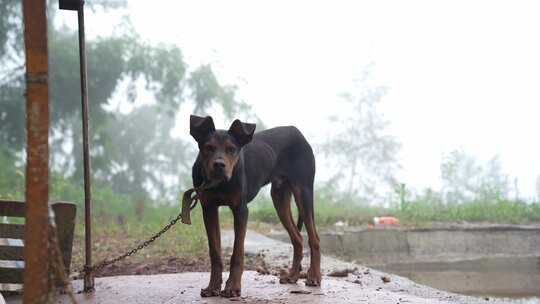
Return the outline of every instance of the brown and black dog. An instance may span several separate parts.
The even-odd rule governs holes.
[[[303,252],[303,241],[300,231],[304,222],[308,234],[311,256],[310,265],[307,275],[306,285],[317,286],[321,283],[319,238],[314,223],[313,188],[315,169],[315,161],[312,148],[298,129],[291,126],[273,128],[254,134],[256,124],[244,123],[236,119],[228,130],[216,130],[211,117],[200,117],[192,115],[190,119],[190,133],[198,143],[199,153],[192,169],[193,183],[195,187],[211,183],[217,185],[209,189],[202,191],[199,195],[203,211],[204,222],[207,234],[211,267],[211,275],[208,287],[201,290],[201,297],[215,296],[234,297],[241,295],[241,280],[244,262],[244,242],[246,233],[248,214],[248,203],[253,200],[263,186],[271,182],[271,196],[278,215],[289,235],[294,249],[292,265],[288,273],[280,278],[280,283],[296,283],[300,275]],[[221,257],[221,245],[218,206],[230,206],[234,219],[234,247],[230,263],[230,274],[224,289],[221,290],[223,265]],[[290,208],[291,196],[293,194],[300,214],[296,226],[294,223]]]

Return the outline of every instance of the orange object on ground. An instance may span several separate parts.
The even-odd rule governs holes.
[[[398,220],[397,218],[390,216],[386,216],[382,217],[374,217],[373,219],[373,223],[376,225],[397,225],[399,221]]]

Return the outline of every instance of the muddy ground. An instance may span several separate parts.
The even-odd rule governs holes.
[[[220,298],[201,298],[199,294],[201,288],[206,286],[209,275],[206,271],[209,266],[206,256],[187,261],[180,259],[161,259],[140,264],[125,264],[107,269],[102,274],[140,274],[109,277],[100,277],[96,279],[96,291],[91,295],[76,294],[79,303],[195,303],[228,303],[232,302],[251,303],[379,303],[387,304],[410,303],[500,303],[497,299],[476,298],[449,293],[417,284],[405,278],[385,273],[359,265],[338,260],[327,256],[323,256],[322,267],[324,275],[321,287],[306,287],[302,279],[296,284],[281,285],[278,278],[279,269],[287,267],[291,261],[292,251],[290,244],[274,240],[252,231],[248,231],[246,243],[247,268],[259,271],[245,271],[242,281],[242,297],[230,299]],[[233,240],[232,233],[224,231],[222,243],[224,248],[229,247]],[[310,251],[306,250],[302,268],[307,269]],[[70,303],[67,297],[64,295],[57,298],[56,303]],[[81,280],[76,280],[73,285],[76,291],[82,288]],[[10,297],[7,303],[20,303],[20,298]],[[156,272],[174,272],[185,271],[181,273],[151,275]],[[184,272],[190,270],[203,272]],[[224,280],[228,276],[224,272]]]
[[[109,265],[96,272],[96,277],[105,277],[127,275],[148,275],[193,272],[210,272],[210,261],[208,255],[203,256],[175,257],[176,256],[148,258],[143,261],[137,260],[133,261],[128,259],[113,265]],[[245,270],[251,270],[255,271],[279,273],[279,269],[275,268],[272,269],[267,266],[262,255],[247,253],[245,259]],[[224,251],[223,260],[226,269],[229,268],[230,257],[232,250],[228,248]],[[82,278],[80,273],[74,273],[71,279],[80,279]]]

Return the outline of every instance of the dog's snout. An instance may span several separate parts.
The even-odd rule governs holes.
[[[216,159],[213,163],[213,168],[216,169],[222,170],[226,168],[225,167],[226,165],[224,160],[220,159]]]

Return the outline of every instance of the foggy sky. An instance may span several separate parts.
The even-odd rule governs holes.
[[[525,197],[535,196],[535,180],[540,171],[540,143],[538,139],[536,121],[539,114],[540,42],[538,36],[540,3],[533,1],[219,1],[141,1],[130,0],[129,13],[135,28],[145,39],[156,42],[174,43],[182,49],[189,65],[193,67],[201,63],[212,63],[223,81],[238,84],[241,97],[253,105],[256,112],[268,126],[296,124],[313,143],[322,142],[328,132],[327,116],[340,113],[339,94],[354,88],[354,79],[359,77],[365,66],[373,63],[373,84],[391,88],[381,105],[381,112],[391,123],[389,132],[398,137],[403,145],[400,157],[403,168],[399,175],[401,181],[419,188],[440,185],[440,163],[442,155],[456,149],[462,149],[484,161],[498,154],[501,158],[504,171],[519,180],[520,192]],[[99,11],[86,17],[89,36],[108,33],[120,13],[105,15]],[[179,119],[186,120],[190,110],[186,107]]]

